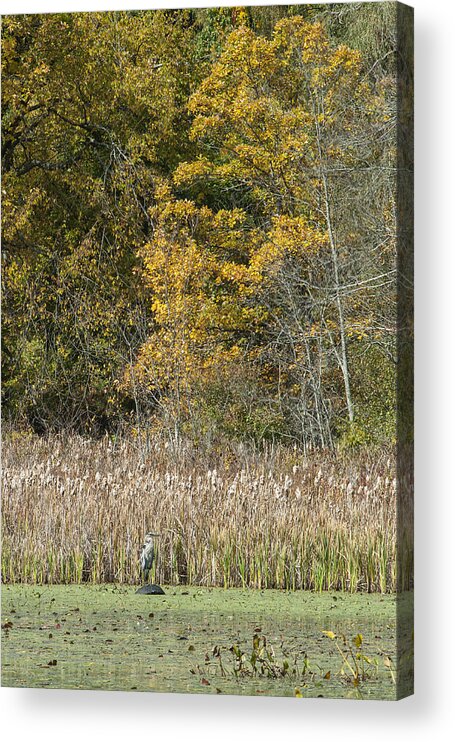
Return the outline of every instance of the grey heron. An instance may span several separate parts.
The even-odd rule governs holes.
[[[140,563],[143,577],[144,581],[147,581],[149,573],[152,567],[155,556],[154,539],[155,538],[160,536],[160,534],[152,532],[148,532],[145,536],[140,558]]]

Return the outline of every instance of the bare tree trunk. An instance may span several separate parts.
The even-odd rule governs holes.
[[[328,233],[332,259],[335,283],[335,295],[339,322],[340,338],[340,365],[343,377],[349,421],[352,423],[354,419],[354,411],[350,386],[350,381],[346,342],[346,335],[343,309],[341,299],[339,274],[338,255],[332,227],[328,189],[326,175],[322,171],[322,176],[324,192],[324,206]]]
[[[330,196],[322,149],[321,133],[318,115],[315,115],[317,144],[320,174],[323,190],[323,211],[326,223],[331,253],[334,279],[335,285],[335,296],[338,316],[340,336],[340,354],[337,353],[343,378],[348,416],[351,424],[354,419],[354,409],[352,400],[347,350],[345,325],[340,286],[338,253],[336,243],[331,214]]]

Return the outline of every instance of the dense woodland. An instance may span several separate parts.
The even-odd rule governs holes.
[[[93,436],[125,432],[189,440],[201,447],[225,440],[290,442],[306,448],[393,442],[396,434],[396,4],[352,4],[8,16],[2,22],[2,119],[3,415],[9,424],[41,434],[65,430]]]

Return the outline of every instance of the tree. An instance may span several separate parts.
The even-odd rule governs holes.
[[[125,412],[113,386],[148,331],[147,309],[136,271],[138,263],[136,251],[148,238],[151,224],[147,212],[156,177],[172,168],[188,142],[181,124],[185,119],[184,105],[189,91],[190,31],[183,26],[183,17],[158,13],[99,13],[9,17],[3,20],[3,209],[4,383],[5,403],[14,416],[26,415],[36,430],[67,426],[83,430],[102,428]]]
[[[354,16],[343,5],[17,16],[4,19],[3,28],[3,390],[6,413],[43,431],[65,427],[97,433],[128,421],[141,428],[163,415],[177,439],[201,417],[235,435],[279,435],[306,445],[331,446],[340,434],[355,439],[389,433],[394,411],[396,299],[395,137],[394,12],[378,6]]]
[[[300,16],[279,21],[270,40],[258,36],[246,25],[231,33],[221,55],[190,100],[189,108],[194,117],[191,135],[202,147],[199,159],[179,165],[173,179],[180,188],[185,186],[194,197],[218,202],[224,197],[241,205],[281,254],[280,280],[275,285],[275,308],[277,339],[289,338],[288,355],[301,370],[300,393],[303,378],[310,379],[312,416],[317,419],[319,442],[328,441],[327,420],[332,415],[334,386],[333,362],[338,367],[348,421],[354,422],[354,410],[348,348],[350,338],[362,338],[374,324],[368,313],[360,313],[358,297],[380,284],[382,274],[371,273],[359,254],[369,252],[362,243],[365,232],[365,218],[354,224],[349,203],[355,203],[359,214],[367,197],[364,183],[370,183],[376,169],[382,166],[383,149],[375,143],[388,123],[383,91],[373,89],[364,78],[360,53],[345,46],[332,47],[322,25],[306,23]],[[307,262],[289,261],[288,236],[305,244],[305,230],[311,228],[315,234],[325,234],[327,249],[317,251],[317,258],[310,267]],[[290,275],[293,281],[292,301],[288,302]],[[283,328],[294,327],[294,337],[282,332]],[[280,220],[287,220],[287,229],[279,231]],[[297,346],[306,348],[296,361]],[[308,409],[308,393],[304,392],[305,405]],[[286,305],[291,315],[282,316]],[[266,350],[270,359],[270,339]]]

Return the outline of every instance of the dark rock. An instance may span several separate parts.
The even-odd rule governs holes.
[[[152,584],[148,584],[143,586],[136,590],[136,594],[155,595],[164,595],[165,593],[163,589],[158,585]]]

